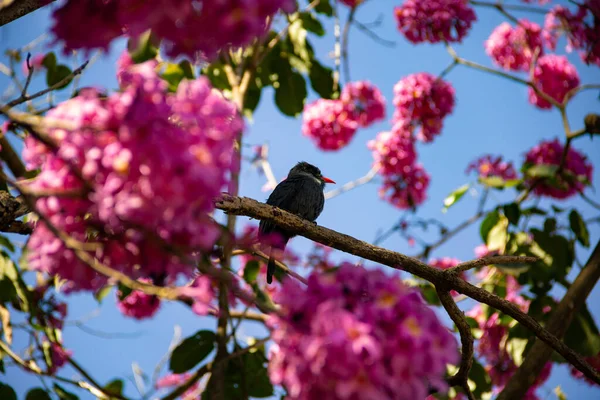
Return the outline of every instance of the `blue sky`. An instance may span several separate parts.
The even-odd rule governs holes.
[[[418,158],[432,178],[427,201],[418,211],[423,218],[435,218],[452,227],[474,214],[478,198],[471,192],[447,213],[441,213],[443,198],[454,189],[473,179],[463,174],[470,161],[485,153],[502,154],[518,168],[526,151],[543,139],[560,138],[564,135],[558,111],[541,111],[529,104],[525,87],[501,78],[458,66],[446,78],[456,89],[457,102],[453,114],[446,118],[444,131],[430,144],[418,144]],[[392,112],[393,85],[404,76],[418,72],[440,73],[452,60],[441,45],[410,45],[396,30],[391,9],[401,1],[382,0],[368,2],[357,14],[358,21],[371,22],[381,15],[384,21],[377,31],[384,38],[396,41],[396,48],[381,47],[355,28],[351,30],[349,47],[351,75],[354,80],[368,79],[380,88],[387,100],[388,120],[359,131],[347,148],[337,152],[321,152],[300,133],[301,118],[284,117],[274,106],[272,89],[263,92],[260,105],[245,133],[244,143],[252,145],[268,142],[270,146],[270,161],[277,179],[281,180],[296,161],[305,160],[319,166],[325,175],[342,184],[365,174],[371,168],[372,156],[365,144],[380,131],[389,129]],[[211,317],[200,318],[177,304],[163,304],[155,319],[144,323],[122,317],[114,306],[114,292],[100,306],[88,295],[67,296],[69,307],[68,321],[81,321],[88,328],[106,333],[119,333],[118,337],[102,338],[94,336],[71,323],[64,331],[64,344],[73,351],[75,359],[89,370],[98,382],[105,383],[116,377],[126,377],[125,395],[138,396],[132,377],[132,361],[149,376],[168,348],[176,325],[180,326],[183,338],[200,329],[213,329],[217,322]],[[379,231],[389,228],[404,213],[379,200],[377,193],[380,181],[377,177],[373,182],[328,201],[318,224],[372,242]],[[22,47],[49,30],[50,18],[48,9],[42,9],[0,29],[0,50]],[[495,26],[505,20],[493,9],[476,8],[478,20],[463,44],[454,47],[461,57],[490,66],[491,62],[484,51],[483,43]],[[554,367],[550,380],[539,391],[541,398],[553,399],[552,389],[559,384],[569,398],[582,399],[599,398],[600,391],[570,377],[565,366]],[[113,45],[111,53],[96,60],[84,74],[80,84],[115,88],[114,65],[125,41],[118,41]],[[472,249],[480,243],[477,223],[432,253],[434,257],[451,256],[466,260],[474,257]],[[588,91],[577,96],[567,110],[573,129],[581,128],[584,114],[599,109],[598,92]],[[246,163],[242,172],[241,194],[263,201],[269,194],[261,191],[265,179]],[[38,379],[12,367],[3,378],[17,390],[20,400],[29,388],[40,384]],[[334,66],[329,56],[334,44],[331,26],[327,25],[329,36],[311,39],[317,55],[326,65]],[[600,69],[583,65],[575,53],[568,56],[577,67],[582,83],[600,83]],[[574,147],[584,152],[592,162],[600,160],[600,141],[587,138],[575,140]],[[385,247],[411,255],[419,252],[399,236],[393,236],[384,243]],[[599,212],[580,200],[563,202],[570,207],[577,207],[584,217],[598,216]],[[600,315],[600,290],[597,286],[588,300],[590,311],[598,319]],[[256,324],[250,323],[241,329],[245,335],[261,337],[265,334]],[[291,241],[293,249],[305,251],[311,248],[311,243],[302,237]],[[505,194],[493,193],[489,205],[511,198]],[[588,258],[589,250],[578,248],[577,257],[582,263]],[[593,244],[600,236],[600,228],[589,226]],[[24,338],[16,332],[15,347],[25,346]],[[600,172],[597,164],[593,178],[596,188],[600,179]],[[73,370],[66,368],[60,374],[69,377],[77,376]],[[600,197],[594,189],[588,189],[587,194],[598,201]],[[0,88],[8,87],[8,79],[1,75]],[[38,76],[32,87],[41,87],[43,80]],[[352,258],[342,254],[335,254],[339,260]],[[243,227],[248,220],[241,217],[238,226]],[[80,391],[80,398],[90,398],[89,394]],[[552,292],[559,298],[563,291],[557,289]],[[33,52],[43,51],[44,46],[38,45]],[[309,101],[318,98],[311,91]],[[243,150],[250,156],[249,147]],[[346,10],[341,7],[344,19]]]

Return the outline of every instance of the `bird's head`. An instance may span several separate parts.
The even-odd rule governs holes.
[[[289,172],[288,176],[299,175],[307,175],[314,178],[319,181],[324,187],[325,183],[331,183],[335,184],[335,182],[329,178],[323,176],[320,169],[306,162],[300,162],[294,166]]]

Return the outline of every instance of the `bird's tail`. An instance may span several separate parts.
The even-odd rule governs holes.
[[[276,266],[275,264],[275,260],[272,255],[270,255],[267,267],[267,283],[270,284],[271,284],[273,279],[273,274],[274,276]]]

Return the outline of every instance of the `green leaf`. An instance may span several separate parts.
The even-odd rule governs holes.
[[[211,82],[212,86],[220,90],[232,90],[228,80],[225,72],[224,65],[220,62],[215,62],[202,69],[202,75],[206,76]]]
[[[441,305],[440,301],[435,288],[432,284],[420,284],[419,287],[422,295],[429,305],[437,306]]]
[[[135,39],[130,39],[127,44],[127,48],[134,63],[138,64],[153,59],[158,55],[158,51],[159,41],[157,37],[153,35],[149,30]]]
[[[310,12],[300,12],[299,17],[302,22],[303,27],[307,30],[319,36],[325,36],[325,31],[320,21]]]
[[[565,393],[564,393],[559,384],[553,391],[555,395],[556,395],[558,400],[567,400],[567,397]]]
[[[51,399],[50,395],[43,389],[38,387],[30,390],[26,395],[25,400],[51,400]]]
[[[119,283],[117,287],[118,287],[118,296],[120,301],[122,301],[126,299],[132,292],[132,289],[126,286]]]
[[[335,92],[335,85],[333,75],[333,70],[320,64],[315,58],[312,63],[309,73],[309,77],[311,82],[311,86],[315,92],[325,99],[331,99],[337,96],[339,94]]]
[[[0,279],[0,304],[12,301],[11,300],[15,297],[17,293],[15,288],[11,280],[7,278],[3,279]]]
[[[470,186],[469,184],[465,184],[454,191],[444,199],[444,207],[443,211],[445,211],[462,198],[469,188]]]
[[[478,180],[480,183],[487,187],[501,189],[514,187],[522,183],[522,179],[514,179],[506,180],[499,176],[492,176],[488,177],[479,177]]]
[[[527,167],[524,171],[528,176],[536,178],[555,178],[559,167],[556,165],[537,164]]]
[[[545,215],[548,213],[544,210],[536,207],[528,207],[530,208],[523,209],[521,212],[521,214],[525,216],[534,215]]]
[[[303,77],[299,73],[292,70],[289,64],[285,63],[282,59],[281,66],[278,72],[279,78],[278,82],[279,84],[275,91],[275,102],[280,111],[284,114],[288,116],[294,117],[298,115],[302,112],[307,94],[306,83]]]
[[[542,263],[550,268],[536,268],[529,271],[535,283],[541,281],[546,282],[552,279],[558,280],[566,276],[573,262],[573,254],[568,240],[562,236],[552,234],[546,231],[542,231],[537,229],[530,229],[533,236],[534,242],[531,246],[530,250],[532,254],[540,258]]]
[[[600,334],[593,318],[585,304],[580,311],[575,315],[564,337],[565,344],[583,356],[596,356],[600,351]]]
[[[50,52],[45,55],[43,61],[42,59],[42,64],[47,70],[51,70],[55,68],[57,64],[56,54],[55,56],[54,52]]]
[[[57,84],[67,77],[72,73],[71,69],[67,66],[62,64],[56,66],[52,69],[47,70],[46,78],[46,82],[49,88]],[[62,89],[71,83],[72,77],[54,89],[58,90]]]
[[[169,91],[174,92],[176,91],[179,84],[184,78],[193,79],[194,75],[190,65],[188,61],[183,61],[178,64],[171,63],[167,63],[164,71],[161,76],[168,84]]]
[[[105,285],[105,286],[101,288],[97,291],[94,293],[94,297],[98,303],[101,303],[104,298],[110,293],[113,287],[112,285]]]
[[[556,230],[557,224],[557,220],[551,216],[544,221],[544,231],[548,233],[552,233]]]
[[[497,250],[501,253],[503,253],[507,243],[508,235],[507,229],[508,227],[508,220],[505,216],[500,216],[496,223],[489,231],[486,244],[489,250],[492,251]]]
[[[0,383],[0,399],[5,400],[17,400],[17,396],[15,391],[12,388],[12,387],[1,382]]]
[[[78,396],[65,390],[64,388],[59,385],[55,383],[53,386],[53,388],[55,392],[61,400],[78,400]]]
[[[481,224],[480,229],[480,235],[483,242],[487,243],[489,233],[493,227],[497,224],[500,219],[500,215],[498,211],[494,210],[486,215]]]
[[[509,222],[513,225],[517,226],[520,218],[520,210],[518,204],[513,202],[514,203],[507,204],[503,206],[503,210],[504,214],[508,219]]]
[[[104,386],[104,390],[109,393],[115,395],[122,395],[123,387],[124,389],[124,384],[123,380],[119,379],[114,379]]]
[[[172,372],[178,374],[183,373],[193,368],[210,354],[214,348],[216,337],[214,332],[206,330],[200,330],[194,335],[187,338],[175,348],[171,355],[169,367]]]
[[[252,283],[256,281],[260,268],[260,263],[256,260],[250,260],[250,261],[246,263],[244,270],[244,280],[249,283]]]
[[[579,213],[574,209],[570,212],[569,217],[570,227],[580,244],[586,247],[590,247],[589,236],[589,232],[585,223],[583,219]]]
[[[225,398],[230,399],[236,399],[243,398],[244,388],[250,397],[259,398],[265,398],[273,395],[274,390],[267,373],[267,359],[264,353],[264,345],[256,348],[236,359],[228,363],[225,381]]]
[[[314,8],[314,10],[318,13],[323,14],[330,17],[333,16],[333,9],[330,3],[330,0],[321,0]]]
[[[30,296],[30,292],[25,283],[20,276],[20,272],[17,267],[4,252],[0,258],[0,280],[7,279],[11,282],[14,289],[20,300],[21,311],[25,312],[29,312]]]
[[[4,235],[0,235],[0,244],[10,252],[14,252],[15,250],[15,248],[11,241],[6,237]]]
[[[521,365],[523,361],[525,348],[529,341],[528,339],[514,338],[512,340],[508,341],[507,345],[507,349],[517,367]]]

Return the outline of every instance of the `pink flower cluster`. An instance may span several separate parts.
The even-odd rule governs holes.
[[[600,14],[600,2],[597,0],[587,0],[577,6],[577,10],[574,14],[569,9],[562,6],[556,6],[546,15],[544,27],[544,38],[548,47],[554,50],[557,44],[558,38],[564,33],[567,38],[567,51],[579,50],[583,61],[587,63],[592,63],[600,66],[600,23],[598,17]],[[587,17],[590,22],[585,22]]]
[[[443,125],[443,119],[453,111],[454,103],[454,89],[450,84],[428,73],[416,73],[401,79],[394,87],[394,98],[393,102],[396,109],[393,118],[395,123],[418,125],[417,138],[424,142],[431,142],[435,136],[441,132]]]
[[[243,123],[234,106],[213,89],[206,78],[182,82],[175,94],[168,93],[166,83],[157,76],[149,62],[132,67],[130,81],[125,82],[123,91],[105,99],[99,98],[94,90],[85,91],[79,96],[63,103],[48,113],[48,120],[72,126],[69,130],[56,128],[50,129],[48,135],[59,147],[56,152],[31,136],[27,136],[23,155],[30,168],[40,168],[41,172],[30,185],[31,190],[71,191],[80,195],[42,197],[37,200],[36,207],[48,221],[80,242],[92,241],[100,246],[87,253],[101,262],[134,278],[165,276],[173,280],[179,272],[190,276],[194,268],[173,255],[157,242],[159,238],[167,244],[192,251],[211,249],[221,231],[208,214],[214,209],[213,201],[227,182],[227,173],[232,163],[234,136],[243,129]],[[42,219],[29,240],[29,260],[31,268],[65,278],[67,290],[96,290],[107,280],[78,259],[73,251],[54,235]],[[74,171],[78,170],[86,182],[82,182]]]
[[[140,320],[152,317],[159,309],[161,302],[157,296],[147,294],[138,290],[134,290],[130,293],[121,301],[123,294],[120,289],[116,291],[117,301],[117,307],[122,314]],[[139,281],[146,283],[151,283],[150,279],[141,278]]]
[[[430,179],[422,165],[416,162],[417,158],[412,133],[412,126],[405,121],[399,121],[388,131],[379,133],[375,139],[368,142],[368,146],[372,151],[374,159],[374,166],[379,168],[379,172],[384,178],[383,186],[379,189],[379,195],[395,207],[402,209],[412,208],[426,201],[426,192]]]
[[[293,12],[296,6],[293,0],[223,0],[219,1],[175,0],[93,0],[89,1],[69,0],[53,13],[54,22],[52,30],[56,38],[64,42],[65,51],[80,49],[88,50],[98,48],[107,49],[113,40],[125,34],[135,38],[149,29],[164,41],[168,55],[174,57],[182,55],[194,58],[198,51],[206,58],[211,59],[223,48],[238,47],[249,43],[252,39],[265,33],[267,28],[266,20],[281,9],[287,12]],[[85,24],[77,24],[72,21],[85,21]]]
[[[586,185],[591,184],[593,167],[584,155],[571,147],[567,151],[562,173],[554,177],[552,182],[546,179],[544,179],[534,184],[537,178],[533,177],[529,178],[529,184],[534,185],[534,194],[541,196],[547,196],[559,199],[566,199],[584,190]],[[561,163],[564,151],[564,145],[557,139],[550,141],[543,141],[539,144],[533,147],[526,155],[525,166],[544,165],[558,167]]]
[[[580,81],[578,73],[575,67],[568,61],[566,57],[553,54],[549,54],[539,58],[533,73],[532,81],[536,88],[561,104],[569,91],[579,86]],[[529,91],[529,102],[542,109],[550,109],[553,105],[537,93],[530,86]]]
[[[429,386],[442,390],[448,389],[444,379],[447,363],[457,363],[459,358],[456,340],[449,330],[442,325],[432,310],[427,308],[418,292],[403,285],[399,278],[386,276],[382,271],[359,268],[349,264],[343,264],[337,271],[328,273],[312,273],[307,288],[292,280],[286,280],[277,299],[281,307],[281,316],[273,316],[269,323],[272,329],[273,346],[269,366],[269,372],[272,383],[285,385],[291,399],[417,399],[426,397]]]
[[[403,35],[412,43],[428,42],[432,43],[445,42],[461,42],[477,19],[474,11],[467,0],[406,0],[401,6],[396,7],[394,11],[398,28]]]
[[[346,85],[342,91],[339,100],[320,99],[305,106],[303,116],[302,133],[313,140],[320,149],[326,151],[334,151],[342,148],[349,144],[359,127],[367,127],[377,121],[385,118],[385,100],[378,88],[366,81],[358,81]]]
[[[572,376],[578,379],[586,381],[589,385],[599,385],[595,382],[588,378],[580,371],[574,367],[570,365],[570,372]],[[600,354],[589,357],[585,357],[585,361],[589,363],[596,371],[600,372]]]
[[[161,378],[156,381],[155,386],[158,389],[174,387],[179,386],[183,384],[192,377],[192,373],[184,373],[182,374],[169,374]],[[179,398],[182,400],[194,400],[198,399],[201,392],[200,383],[197,381],[187,389]]]
[[[502,156],[485,155],[469,164],[466,170],[467,174],[473,171],[477,171],[479,178],[500,177],[506,180],[516,179],[517,175],[511,162],[506,162],[502,160]]]
[[[525,19],[521,19],[516,27],[512,27],[509,23],[505,22],[496,27],[485,43],[486,52],[498,66],[508,70],[521,71],[529,71],[536,51],[538,56],[543,55],[542,30],[540,26]]]

